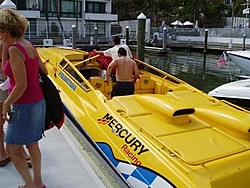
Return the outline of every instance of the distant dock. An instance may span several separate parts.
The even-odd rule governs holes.
[[[145,43],[145,53],[155,55],[165,55],[169,51],[173,50],[194,51],[199,52],[203,52],[204,48],[204,37],[192,37],[194,38],[186,37],[180,37],[180,39],[177,38],[176,40],[167,41],[166,48],[164,49],[161,40],[156,43]],[[213,37],[215,38],[208,38],[207,49],[207,53],[222,53],[223,51],[234,50],[242,50],[243,48],[242,39],[236,38],[231,39],[227,38]],[[91,51],[94,49],[99,49],[104,50],[109,48],[113,46],[113,45],[104,40],[100,40],[96,45],[91,44],[87,39],[83,40],[78,39],[76,42],[76,48],[79,48],[85,51]],[[55,45],[63,45],[63,40],[58,38],[52,38],[53,42],[52,46]],[[43,45],[43,39],[39,39],[33,40],[31,39],[34,45],[41,46]],[[136,51],[137,47],[136,42],[134,41],[129,44],[131,50]],[[248,37],[245,43],[245,49],[250,49],[250,40]],[[230,40],[233,42],[230,44]],[[65,46],[71,46],[70,44]]]

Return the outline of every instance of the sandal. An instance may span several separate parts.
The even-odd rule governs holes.
[[[26,184],[18,186],[18,188],[27,188]],[[45,183],[41,188],[46,188],[46,187]]]
[[[7,158],[1,161],[0,162],[0,167],[4,167],[5,165],[11,161],[10,157],[7,157]]]

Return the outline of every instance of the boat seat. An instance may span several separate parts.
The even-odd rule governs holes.
[[[108,86],[106,82],[104,82],[104,95],[108,98],[106,99],[111,99],[112,95],[111,94],[113,89],[113,85],[112,82],[109,82]]]
[[[107,98],[107,99],[111,99],[111,93],[113,89],[113,86],[111,82],[107,85],[107,84],[102,77],[97,76],[93,76],[89,78],[89,81],[91,85],[92,85],[94,89],[100,90]]]
[[[101,91],[104,92],[105,88],[104,78],[103,80],[103,78],[98,76],[93,76],[95,77],[90,77],[89,80],[90,84],[94,87],[93,88]]]
[[[151,82],[150,84],[151,80],[151,79],[149,75],[140,75],[140,85],[141,87],[139,88],[143,89],[147,89],[151,88]]]
[[[137,82],[135,84],[135,93],[141,94],[144,93],[154,93],[155,81],[151,80],[151,77],[148,75],[139,75],[139,80],[137,80]]]

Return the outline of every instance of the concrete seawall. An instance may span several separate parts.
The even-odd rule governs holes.
[[[242,50],[243,48],[243,43],[244,43],[242,38],[233,38],[213,37],[208,37],[207,46],[208,53],[222,53],[223,51],[234,50]],[[167,43],[167,49],[165,50],[172,50],[170,49],[177,50],[186,50],[203,52],[204,47],[205,39],[204,37],[193,37],[181,36],[177,36],[176,40],[168,40]],[[164,50],[162,50],[163,44],[162,46],[162,41],[158,41],[157,43],[152,43],[148,49],[146,46],[146,51],[150,51],[155,50],[153,51],[160,52]],[[250,49],[250,39],[246,37],[245,44],[245,49]],[[129,45],[133,48],[136,48],[136,45]],[[156,47],[154,48],[151,47]]]

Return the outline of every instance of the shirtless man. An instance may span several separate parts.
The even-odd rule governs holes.
[[[121,46],[118,50],[118,58],[113,60],[107,68],[106,79],[107,84],[109,84],[110,80],[110,75],[113,68],[116,68],[116,84],[114,87],[113,91],[113,96],[129,95],[134,94],[134,84],[139,76],[139,73],[137,65],[135,61],[131,59],[126,57],[128,55],[127,54],[126,50],[122,47]]]

